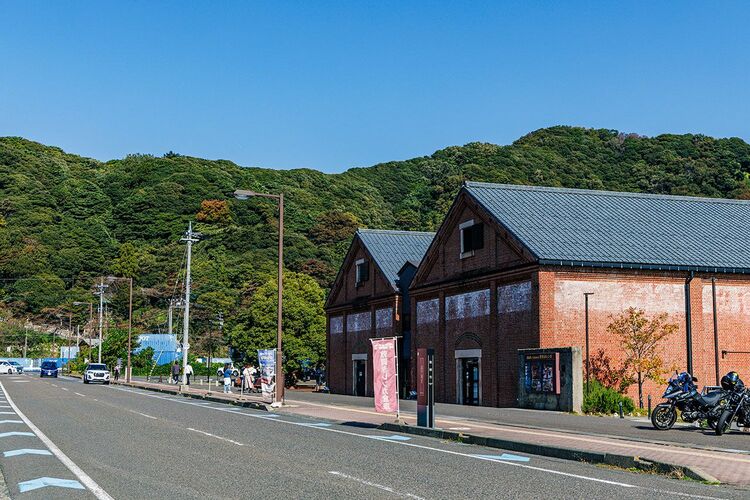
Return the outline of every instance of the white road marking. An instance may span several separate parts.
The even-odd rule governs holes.
[[[468,430],[472,429],[469,427],[450,427],[449,430],[454,430],[459,431]]]
[[[390,487],[385,486],[362,479],[337,471],[330,471],[328,473],[342,478],[351,480],[359,483],[386,491],[396,496],[404,498],[410,498],[414,499],[425,500],[424,498],[409,493],[405,493],[399,492]]]
[[[85,395],[77,392],[75,392],[73,393],[81,397],[86,397]]]
[[[31,432],[27,432],[23,431],[24,432],[18,432],[14,431],[12,432],[8,432],[0,433],[0,438],[6,437],[21,436],[35,436],[35,434]]]
[[[67,388],[61,387],[61,389],[65,391],[69,391],[69,389]]]
[[[411,447],[459,456],[502,464],[508,466],[523,468],[582,480],[619,486],[625,488],[632,488],[699,499],[718,499],[719,497],[702,496],[665,490],[658,490],[631,484],[579,475],[541,467],[489,458],[481,458],[476,455],[422,445],[401,441],[380,440],[381,436],[360,434],[344,430],[322,427],[312,427],[307,423],[290,421],[281,419],[269,418],[269,416],[277,417],[281,415],[275,414],[264,415],[240,412],[238,408],[230,407],[226,409],[208,407],[189,401],[181,401],[161,396],[157,394],[150,394],[139,391],[116,388],[119,390],[143,396],[186,404],[199,408],[212,409],[238,415],[291,425],[317,429],[324,431],[347,435],[355,437],[364,438],[386,443]]]
[[[203,431],[192,428],[187,428],[187,431],[188,430],[202,434],[211,437],[224,441],[232,443],[239,446],[244,446],[243,443],[238,442],[230,439],[219,436]]]
[[[15,412],[1,411],[0,410],[0,415],[15,415]]]
[[[26,383],[30,381],[26,380],[12,380],[13,382],[18,383]]]
[[[131,409],[132,413],[134,413],[150,419],[157,419],[158,421],[158,418],[141,412],[133,411]]]
[[[3,454],[6,458],[23,455],[29,454],[38,455],[47,455],[51,456],[52,454],[50,451],[42,449],[18,449],[14,450],[6,451]]]
[[[0,420],[0,424],[11,423],[23,423],[23,421],[19,420]]]
[[[89,476],[68,457],[38,428],[27,418],[13,402],[5,389],[4,385],[0,381],[0,388],[6,396],[8,402],[12,406],[16,413],[47,447],[89,490],[100,500],[115,500]]]

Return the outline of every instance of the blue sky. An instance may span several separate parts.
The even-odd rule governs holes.
[[[446,146],[481,140],[505,145],[531,130],[558,124],[610,128],[650,135],[691,132],[750,140],[750,5],[745,2],[330,2],[49,1],[0,1],[0,135],[17,135],[104,160],[137,152],[161,155],[168,150],[201,157],[229,159],[245,166],[310,167],[329,172],[429,154]]]

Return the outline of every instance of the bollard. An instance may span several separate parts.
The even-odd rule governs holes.
[[[619,404],[619,416],[622,420],[624,418],[623,405],[623,404],[621,401]]]
[[[652,400],[651,395],[648,395],[648,399],[647,397],[648,403],[648,410],[647,412],[648,418],[651,418],[652,406]]]

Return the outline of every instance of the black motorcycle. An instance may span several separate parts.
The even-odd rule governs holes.
[[[678,409],[683,421],[689,423],[705,419],[711,428],[715,428],[722,414],[726,392],[722,390],[713,391],[703,395],[699,393],[695,384],[697,379],[684,372],[670,379],[666,390],[663,396],[667,401],[656,406],[652,412],[651,417],[652,426],[659,430],[670,430],[676,422]]]
[[[750,427],[750,391],[747,390],[736,372],[730,372],[722,378],[721,382],[722,388],[728,390],[727,404],[724,408],[722,413],[715,428],[716,434],[720,436],[729,430],[733,421],[740,427]]]

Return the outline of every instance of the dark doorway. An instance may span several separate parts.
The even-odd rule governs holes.
[[[460,375],[462,387],[461,388],[461,404],[475,406],[480,404],[480,375],[479,358],[461,358],[461,370]]]
[[[355,360],[354,371],[354,396],[365,396],[366,382],[366,360]]]

